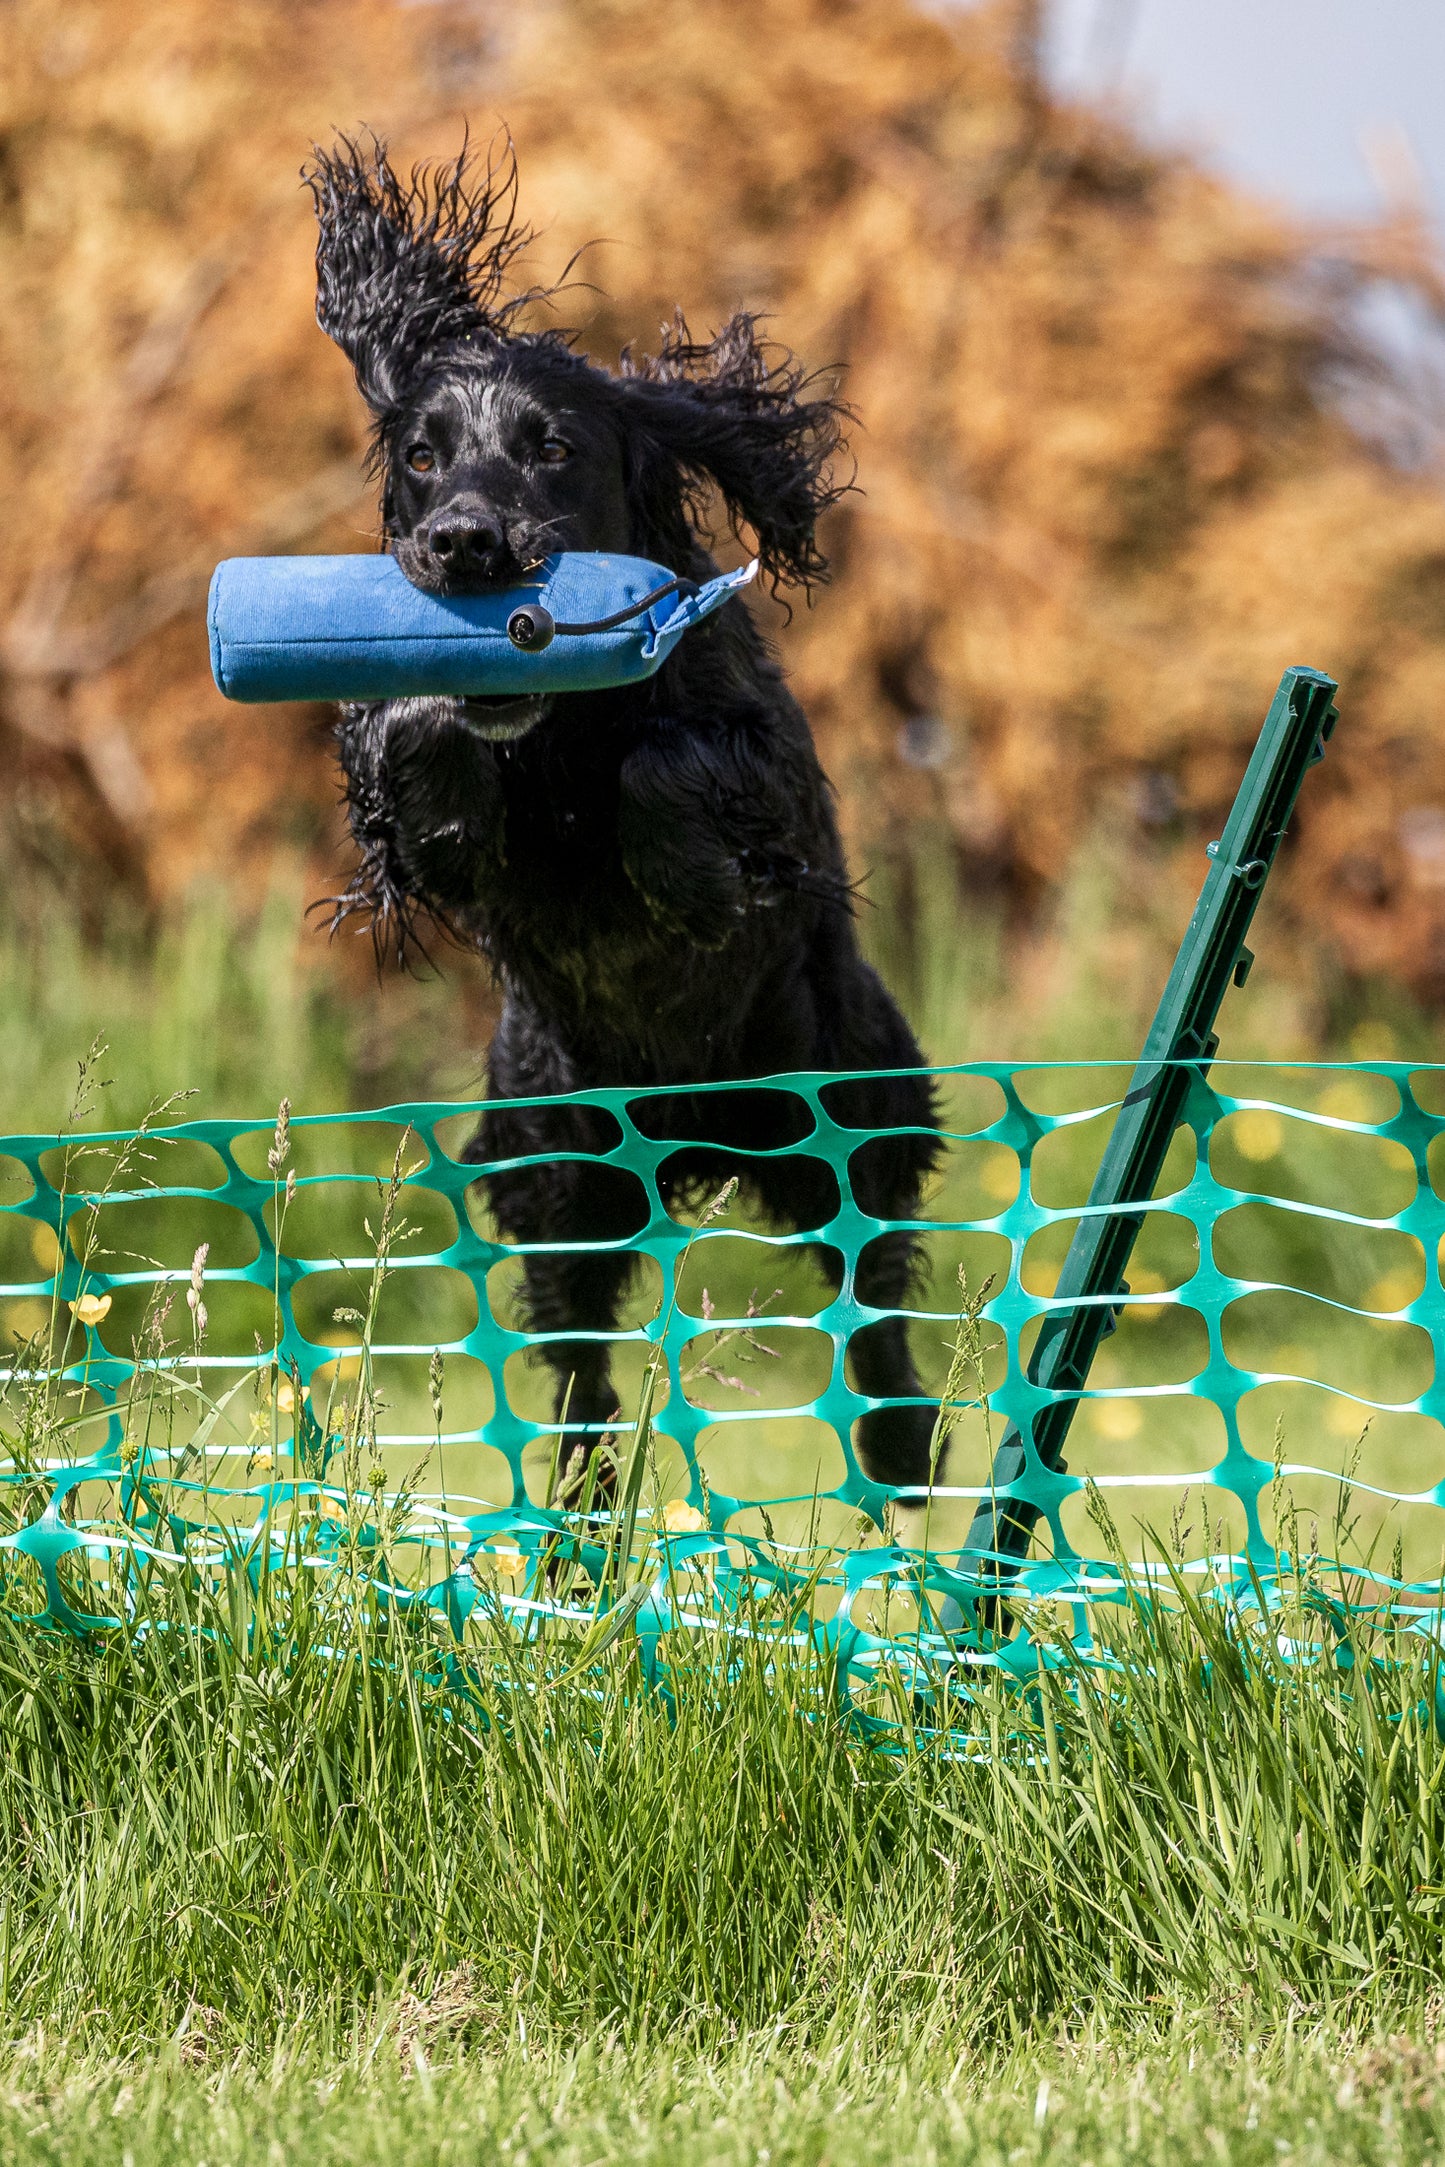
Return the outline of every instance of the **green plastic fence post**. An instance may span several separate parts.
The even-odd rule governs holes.
[[[1112,1330],[1118,1313],[1108,1298],[1128,1292],[1124,1274],[1145,1213],[1119,1212],[1119,1205],[1149,1202],[1187,1100],[1191,1079],[1218,1049],[1213,1024],[1229,984],[1243,984],[1254,957],[1243,943],[1308,768],[1320,760],[1336,720],[1334,679],[1309,668],[1293,668],[1281,680],[1220,840],[1207,847],[1212,862],[1126,1094],[1057,1284],[1055,1300],[1088,1305],[1051,1310],[1041,1329],[1026,1372],[1032,1384],[1064,1395],[1083,1388],[1100,1341]],[[994,1458],[991,1496],[980,1504],[970,1530],[968,1550],[994,1558],[996,1579],[1008,1579],[1025,1554],[1042,1508],[1024,1496],[999,1495],[1026,1475],[1029,1453],[1018,1427],[1010,1424]],[[1032,1418],[1033,1445],[1040,1463],[1057,1473],[1078,1400],[1063,1395],[1045,1404]]]

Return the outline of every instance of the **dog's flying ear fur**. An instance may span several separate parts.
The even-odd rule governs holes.
[[[319,228],[317,251],[317,322],[351,359],[361,392],[383,432],[414,385],[448,347],[506,333],[513,317],[535,294],[501,298],[506,269],[531,237],[515,220],[516,172],[511,146],[480,169],[465,144],[455,162],[415,167],[406,183],[396,175],[378,138],[365,143],[342,136],[330,154],[319,149],[301,177],[313,196]]]
[[[763,572],[774,584],[813,584],[827,576],[827,563],[814,542],[817,520],[852,484],[832,482],[827,471],[850,413],[837,397],[803,397],[812,385],[790,355],[763,346],[753,316],[740,312],[709,342],[694,341],[679,313],[657,356],[637,361],[624,353],[620,389],[629,423],[626,439],[634,513],[639,529],[635,546],[681,568],[705,523],[710,486],[722,493],[734,535],[751,528]]]

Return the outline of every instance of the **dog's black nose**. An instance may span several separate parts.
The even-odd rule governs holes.
[[[496,569],[505,552],[505,539],[500,523],[482,516],[456,512],[441,515],[432,525],[428,534],[428,552],[449,572],[469,571],[488,572]]]

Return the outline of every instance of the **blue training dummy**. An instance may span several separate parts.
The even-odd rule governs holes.
[[[363,701],[406,696],[582,692],[639,681],[655,673],[684,633],[754,577],[756,563],[697,585],[646,559],[599,553],[565,553],[548,558],[523,586],[493,593],[436,596],[413,587],[390,555],[236,558],[219,563],[210,586],[208,622],[213,673],[220,692],[235,701]]]

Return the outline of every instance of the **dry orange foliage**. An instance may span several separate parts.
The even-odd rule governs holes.
[[[13,836],[94,878],[99,864],[161,898],[205,870],[257,882],[277,846],[308,853],[317,889],[336,884],[342,853],[322,713],[228,709],[209,686],[202,618],[206,574],[222,553],[371,546],[374,512],[359,475],[363,420],[344,365],[313,326],[310,213],[295,174],[312,138],[369,122],[405,157],[454,153],[464,118],[485,138],[504,121],[515,135],[539,278],[582,248],[577,287],[558,305],[598,359],[651,336],[679,302],[698,328],[748,304],[814,367],[845,367],[860,488],[829,519],[835,583],[778,634],[859,844],[927,815],[952,827],[964,882],[1000,898],[1026,934],[1099,817],[1187,897],[1282,666],[1308,660],[1340,676],[1345,723],[1300,812],[1274,937],[1293,932],[1302,971],[1391,974],[1434,1002],[1445,995],[1445,504],[1438,473],[1387,459],[1362,421],[1383,398],[1350,325],[1359,296],[1382,270],[1440,309],[1440,273],[1408,215],[1360,235],[1309,235],[1098,114],[1051,100],[1034,67],[1034,10],[1022,0],[948,17],[888,0],[440,0],[247,0],[223,10],[194,0],[13,0],[4,12],[0,184],[5,524],[0,536],[1,735]]]

